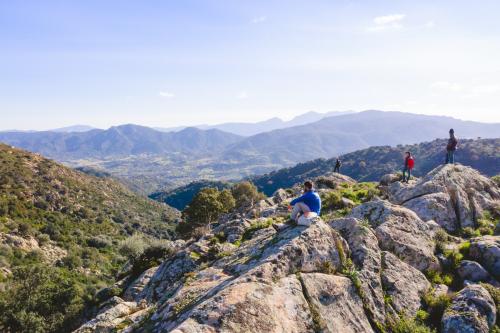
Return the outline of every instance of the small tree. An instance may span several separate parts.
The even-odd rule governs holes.
[[[233,196],[236,201],[236,207],[240,208],[250,206],[260,200],[264,198],[264,195],[258,191],[257,187],[252,183],[248,181],[245,181],[238,183],[232,187],[231,191]]]
[[[190,236],[193,230],[200,227],[207,226],[216,221],[217,221],[221,214],[231,211],[235,206],[235,200],[229,190],[218,191],[216,188],[206,188],[199,191],[188,206],[182,211],[183,222],[178,225],[177,232],[185,236]]]

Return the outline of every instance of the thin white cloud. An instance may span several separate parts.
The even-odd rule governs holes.
[[[500,85],[478,85],[470,88],[469,92],[465,95],[464,94],[464,98],[471,98],[482,97],[487,95],[500,94]]]
[[[174,98],[175,96],[176,95],[170,92],[165,91],[161,91],[160,93],[159,91],[159,95],[160,97],[169,98]]]
[[[424,26],[426,28],[431,29],[435,27],[436,25],[434,21],[429,21],[425,23]]]
[[[453,92],[460,91],[462,90],[462,86],[460,84],[446,81],[438,81],[431,83],[430,88],[434,90],[445,91],[449,91]]]
[[[399,29],[403,27],[402,23],[406,16],[405,14],[392,14],[390,15],[380,16],[373,18],[373,26],[369,26],[367,30],[373,32],[394,29]]]
[[[462,98],[474,98],[481,97],[489,95],[500,94],[500,84],[488,84],[470,85],[464,86],[460,84],[446,81],[436,81],[429,86],[436,93],[460,93]]]
[[[267,17],[265,16],[260,16],[253,18],[251,22],[255,24],[261,23],[267,20]]]
[[[247,99],[249,97],[247,92],[246,91],[243,91],[239,92],[236,96],[237,99]]]

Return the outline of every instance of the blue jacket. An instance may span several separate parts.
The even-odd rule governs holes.
[[[320,215],[321,207],[321,200],[318,194],[314,191],[308,191],[301,196],[291,201],[292,206],[299,202],[302,202],[306,204],[309,208],[311,212],[314,212]]]

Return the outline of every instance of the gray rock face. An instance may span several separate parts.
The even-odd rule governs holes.
[[[387,186],[391,184],[400,180],[400,176],[398,174],[394,174],[387,174],[381,177],[380,181],[380,185],[385,186]]]
[[[471,240],[471,244],[469,253],[472,258],[482,264],[482,266],[488,270],[497,280],[500,280],[500,236],[482,236]]]
[[[421,271],[431,268],[438,269],[439,265],[437,258],[434,256],[433,230],[431,226],[424,222],[412,211],[406,208],[392,204],[384,200],[376,200],[361,205],[353,209],[349,217],[353,217],[362,220],[368,221],[375,231],[381,249],[392,252],[404,261],[417,269]]]
[[[474,261],[464,260],[460,264],[460,265],[457,269],[458,274],[462,280],[468,280],[474,282],[488,282],[491,278],[488,272],[478,263]]]
[[[355,184],[356,182],[355,180],[348,176],[337,173],[330,173],[330,174],[323,176],[316,177],[313,181],[315,185],[316,189],[334,189],[338,187],[339,185],[344,183],[351,184]]]
[[[403,185],[397,182],[390,185],[388,190],[389,200],[394,203],[402,205],[412,209],[424,220],[432,219],[449,231],[455,231],[459,228],[474,227],[478,218],[484,210],[493,208],[500,199],[500,190],[492,180],[483,176],[471,168],[459,165],[444,165],[438,167],[418,181],[409,185]]]
[[[381,265],[381,251],[378,245],[378,241],[373,231],[358,220],[354,218],[346,218],[342,219],[336,219],[330,222],[330,226],[339,232],[346,240],[349,246],[352,260],[359,272],[359,277],[361,281],[361,287],[365,298],[363,301],[369,310],[374,321],[381,323],[385,321],[386,314],[384,300],[384,293],[380,274],[382,270]]]
[[[141,299],[139,296],[142,292],[153,276],[158,268],[159,267],[152,267],[144,272],[134,281],[128,286],[123,295],[123,298],[128,301],[138,301]]]
[[[322,327],[324,332],[349,333],[374,332],[363,310],[363,303],[351,281],[347,278],[338,276],[317,273],[302,274],[301,278],[303,282],[303,286],[307,292],[312,307],[316,309],[319,318],[317,326]]]
[[[141,310],[135,302],[126,302],[117,296],[108,301],[109,305],[105,306],[96,317],[83,325],[78,329],[73,332],[76,333],[92,333],[96,332],[105,333],[110,333],[115,331],[115,327],[125,320],[129,318],[129,316]]]
[[[387,252],[383,252],[382,259],[382,265],[383,269],[381,274],[383,287],[386,293],[390,298],[390,305],[396,312],[400,313],[404,312],[411,317],[416,315],[417,310],[421,307],[421,297],[430,289],[431,285],[424,275],[416,269],[400,260],[394,254]]]
[[[493,300],[486,289],[479,285],[470,285],[461,290],[453,299],[451,305],[445,312],[442,319],[442,333],[456,333],[460,332],[469,333],[488,333],[490,328],[493,326],[496,320],[496,308]]]

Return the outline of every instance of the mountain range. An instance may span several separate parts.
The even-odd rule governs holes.
[[[490,138],[500,137],[500,124],[492,124],[464,121],[448,117],[420,115],[398,112],[385,112],[372,110],[329,117],[311,123],[274,130],[246,137],[214,129],[187,128],[172,132],[163,132],[150,128],[131,124],[112,127],[106,130],[96,129],[84,132],[0,132],[0,141],[35,152],[76,167],[85,166],[106,171],[131,183],[140,191],[148,193],[185,184],[199,178],[230,180],[267,172],[317,158],[327,158],[378,145],[412,144],[447,136],[448,128],[454,128],[459,138],[485,137]],[[297,123],[314,119],[318,113],[298,118]]]
[[[318,121],[324,118],[354,113],[354,111],[333,111],[322,113],[310,111],[295,117],[288,122],[276,117],[268,119],[263,121],[251,123],[239,122],[221,123],[223,124],[209,125],[204,124],[193,126],[202,129],[216,129],[243,136],[250,136],[269,131],[307,124]],[[165,132],[176,131],[186,128],[184,127],[173,127],[171,128],[154,128]]]

